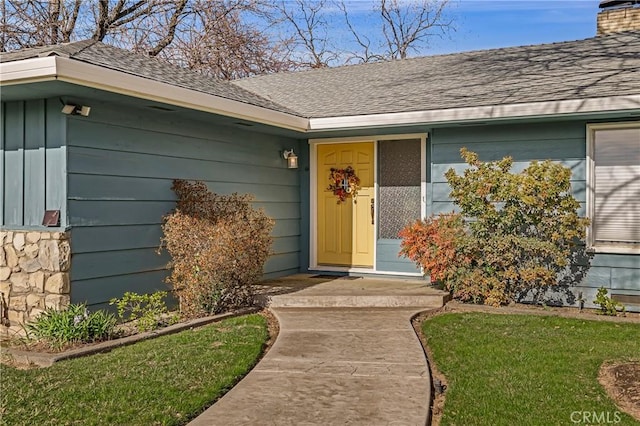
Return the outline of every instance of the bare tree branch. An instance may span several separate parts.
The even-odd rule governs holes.
[[[50,18],[49,23],[49,32],[51,40],[53,44],[57,44],[58,42],[59,24],[60,10],[62,6],[59,0],[52,0],[49,4],[49,14]]]
[[[80,11],[82,0],[76,0],[71,11],[65,18],[66,23],[61,31],[62,37],[63,42],[70,42],[72,34],[76,26],[77,21]]]
[[[292,56],[298,67],[307,68],[320,68],[327,67],[339,57],[337,50],[331,48],[327,30],[327,21],[322,12],[327,4],[327,0],[297,0],[293,2],[284,0],[273,5],[280,16],[280,20],[288,25],[294,31],[294,36],[290,38],[292,42],[290,47]]]
[[[360,48],[360,50],[351,52],[349,57],[346,60],[347,63],[354,59],[360,63],[374,62],[384,60],[384,56],[379,54],[374,53],[371,49],[371,39],[364,34],[359,33],[353,25],[349,16],[347,8],[343,0],[337,5],[341,9],[347,28],[354,38],[355,42]]]
[[[351,0],[278,0],[275,4],[270,0],[3,0],[0,9],[0,50],[5,51],[91,38],[152,56],[220,78],[230,79],[284,70],[326,67],[348,63],[400,59],[427,46],[430,38],[444,34],[451,28],[451,21],[446,19],[444,12],[450,0],[377,0],[373,17],[376,22],[363,24],[361,18],[356,19],[349,8],[354,4]],[[344,38],[345,27],[352,40],[353,51],[348,50]]]
[[[452,28],[452,21],[445,19],[444,12],[450,0],[419,0],[409,3],[396,0],[380,0],[379,11],[383,21],[382,31],[386,41],[386,56],[390,59],[405,59],[411,49],[418,51],[418,45],[428,43],[429,38],[433,36],[441,36]]]
[[[148,56],[156,56],[173,41],[180,18],[186,6],[187,0],[180,0],[176,6],[176,8],[170,18],[165,36],[157,43],[155,47],[148,51]]]
[[[289,69],[291,65],[281,44],[269,38],[254,22],[256,17],[266,13],[263,5],[256,0],[241,0],[227,1],[219,0],[215,2],[200,0],[193,4],[194,13],[189,15],[182,31],[176,33],[175,42],[159,55],[170,61],[221,79],[233,79]]]

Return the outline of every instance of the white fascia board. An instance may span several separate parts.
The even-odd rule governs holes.
[[[497,119],[536,118],[567,115],[634,110],[640,110],[640,95],[635,95],[503,105],[364,115],[317,118],[309,119],[256,106],[160,82],[114,70],[58,56],[51,56],[0,63],[0,84],[10,85],[53,80],[57,80],[164,103],[303,132],[414,125],[457,123]]]
[[[10,85],[21,84],[27,82],[36,82],[54,80],[57,74],[56,67],[56,57],[43,57],[41,58],[35,58],[18,61],[0,63],[0,83],[3,85]]]
[[[303,132],[308,129],[308,119],[197,91],[175,86],[119,71],[58,56],[3,63],[1,68],[2,84],[18,84],[56,79],[65,82],[182,107],[221,115]]]
[[[298,131],[306,131],[308,127],[308,119],[272,110],[217,96],[164,83],[98,66],[58,57],[57,59],[58,79],[67,82],[173,105],[237,118],[250,121]]]
[[[640,110],[640,95],[628,95],[623,96],[570,100],[501,105],[421,111],[381,114],[318,118],[310,119],[309,131],[336,130],[348,128],[359,128],[393,126],[451,123],[500,119],[545,117],[572,114],[580,114],[634,110]]]

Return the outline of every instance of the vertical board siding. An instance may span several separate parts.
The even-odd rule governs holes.
[[[431,177],[433,182],[428,207],[428,214],[454,211],[458,211],[449,198],[450,191],[444,173],[452,167],[459,175],[467,166],[460,157],[459,150],[464,147],[479,154],[479,158],[483,161],[497,160],[507,155],[512,157],[514,161],[513,171],[518,172],[527,167],[530,161],[551,159],[571,168],[572,172],[571,183],[573,194],[581,204],[580,214],[584,216],[587,195],[586,148],[586,121],[577,120],[560,122],[533,124],[516,124],[433,129],[430,138]],[[640,256],[621,254],[596,254],[585,279],[573,289],[575,294],[581,293],[585,301],[585,306],[592,307],[597,288],[602,287],[610,289],[612,293],[635,295],[640,296]],[[630,310],[638,310],[633,305]]]
[[[114,108],[98,103],[88,118],[71,117],[68,124],[68,196],[69,218],[72,229],[72,301],[98,305],[127,291],[148,292],[167,288],[165,283],[167,254],[158,255],[156,251],[160,242],[162,217],[175,208],[175,195],[171,189],[173,178],[203,180],[211,190],[219,194],[248,193],[255,197],[254,206],[262,209],[275,220],[273,252],[264,268],[265,278],[298,272],[299,268],[300,244],[300,188],[298,171],[288,169],[279,152],[293,147],[298,153],[299,141],[245,130],[216,126],[194,120],[175,123],[169,114]]]
[[[310,189],[311,182],[310,171],[310,146],[307,139],[300,146],[300,151],[298,155],[299,159],[300,181],[299,193],[301,206],[301,219],[299,223],[301,230],[299,263],[301,272],[309,272],[310,256],[311,218]]]
[[[56,98],[46,100],[46,134],[47,132],[46,145],[45,174],[45,204],[46,210],[60,210],[61,225],[65,225],[69,224],[67,210],[67,152],[65,143],[67,139],[66,128],[68,122],[65,115],[61,114],[60,109],[60,100]]]
[[[25,197],[24,204],[24,222],[28,225],[33,225],[41,223],[45,209],[45,142],[46,133],[45,122],[45,100],[28,101],[25,106],[25,121],[24,125],[25,141],[24,162],[25,166],[24,181],[25,194],[33,194]]]
[[[2,202],[0,225],[7,227],[32,228],[40,227],[46,209],[61,210],[61,227],[66,225],[65,205],[66,181],[65,175],[66,159],[64,143],[65,116],[60,113],[59,100],[34,100],[2,103],[2,155],[0,173],[2,180],[0,195]]]
[[[5,159],[5,129],[6,131],[5,125],[6,103],[0,103],[0,226],[4,226],[4,217],[5,203],[4,199],[5,187],[4,161]]]
[[[23,214],[24,202],[24,102],[12,102],[5,104],[6,120],[4,161],[4,185],[5,189],[4,210],[4,221],[6,225],[24,226]]]

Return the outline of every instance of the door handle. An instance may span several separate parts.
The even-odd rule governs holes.
[[[374,225],[375,211],[375,199],[373,198],[371,198],[371,224]]]

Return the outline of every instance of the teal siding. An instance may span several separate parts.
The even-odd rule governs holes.
[[[310,229],[311,225],[310,220],[311,216],[310,211],[310,187],[311,183],[310,172],[310,147],[307,139],[300,144],[299,164],[300,176],[300,193],[301,211],[306,213],[302,215],[300,225],[302,230],[300,244],[301,244],[300,261],[300,271],[308,272],[310,261]]]
[[[175,207],[175,195],[170,189],[174,178],[204,180],[211,190],[220,194],[249,193],[255,196],[255,206],[264,209],[269,216],[275,219],[273,254],[266,263],[264,271],[267,278],[299,272],[301,222],[299,171],[289,170],[279,153],[285,148],[299,150],[299,140],[253,132],[248,130],[216,126],[193,120],[176,120],[168,113],[112,108],[102,103],[92,108],[91,117],[71,117],[68,122],[68,193],[69,219],[72,230],[72,301],[98,305],[127,291],[148,292],[166,288],[164,281],[168,256],[155,253],[160,242],[162,217]]]
[[[479,154],[481,161],[499,160],[508,154],[514,161],[513,171],[520,171],[527,167],[530,161],[550,159],[561,163],[571,168],[572,172],[571,182],[578,200],[584,205],[586,197],[586,123],[581,121],[532,124],[518,124],[445,128],[433,129],[430,136],[432,189],[431,202],[428,206],[428,214],[448,212],[457,210],[448,198],[449,188],[444,173],[451,168],[460,173],[467,167],[460,157],[460,148],[465,147]]]
[[[585,208],[587,187],[586,176],[586,121],[567,121],[563,122],[500,125],[445,128],[435,128],[430,135],[430,165],[432,181],[431,192],[427,209],[429,214],[456,210],[448,196],[449,190],[444,174],[449,168],[453,168],[459,173],[466,168],[459,155],[460,148],[465,147],[479,154],[481,161],[496,160],[508,155],[514,158],[514,171],[519,171],[527,167],[530,161],[551,159],[570,167],[572,171],[571,184],[574,195],[582,206],[581,214],[585,215]],[[613,294],[640,295],[640,256],[620,254],[596,254],[592,260],[592,265],[586,277],[574,290],[577,296],[580,292],[585,300],[585,305],[591,307],[598,287],[609,288]],[[639,310],[640,306],[630,306],[630,310]]]
[[[39,100],[33,100],[2,103],[0,138],[0,179],[0,199],[2,203],[0,210],[0,226],[17,229],[40,228],[46,210],[61,210],[61,227],[67,226],[66,201],[66,151],[65,142],[66,118],[60,111],[59,99]]]
[[[376,271],[411,273],[419,273],[420,271],[413,262],[409,261],[407,258],[399,256],[400,248],[400,239],[378,239],[376,245]]]

